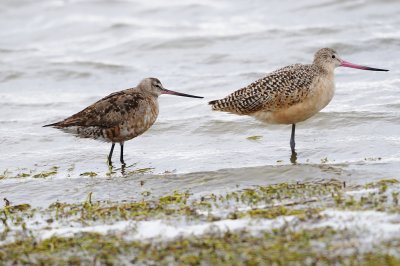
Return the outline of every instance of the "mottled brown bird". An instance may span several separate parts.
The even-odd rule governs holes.
[[[292,154],[295,154],[295,124],[304,121],[317,113],[327,105],[333,97],[335,89],[334,78],[334,69],[339,66],[376,71],[387,71],[389,70],[368,67],[354,64],[345,61],[340,58],[335,50],[328,48],[323,48],[316,52],[314,56],[314,60],[312,64],[294,64],[277,70],[243,88],[236,91],[222,99],[209,102],[213,110],[252,116],[261,121],[266,123],[277,124],[292,124],[292,129],[290,143]]]
[[[187,97],[198,98],[204,98],[202,97],[181,93],[165,89],[157,78],[146,78],[139,83],[136,87],[113,93],[107,96],[77,113],[59,122],[46,125],[44,127],[51,126],[73,134],[79,137],[96,139],[112,143],[111,149],[108,158],[108,162],[110,165],[115,143],[119,143],[121,148],[120,157],[121,164],[124,164],[123,153],[124,142],[142,134],[151,127],[156,120],[159,112],[158,101],[158,96],[162,94],[168,94]]]

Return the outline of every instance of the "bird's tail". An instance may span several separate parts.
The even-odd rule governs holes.
[[[212,106],[212,110],[217,111],[228,111],[230,105],[228,100],[225,97],[224,99],[214,100],[209,102],[208,104]]]

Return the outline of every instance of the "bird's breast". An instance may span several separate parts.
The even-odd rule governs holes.
[[[332,99],[334,95],[335,91],[335,87],[333,73],[332,74],[325,78],[326,77],[319,77],[313,85],[311,89],[310,101],[313,103],[314,108],[315,112],[318,112],[328,105],[329,103]]]
[[[275,124],[294,124],[305,120],[311,117],[317,113],[325,107],[332,99],[334,95],[335,89],[333,75],[330,77],[322,77],[316,78],[314,82],[310,85],[309,92],[305,98],[300,102],[290,106],[271,111],[261,111],[254,114],[255,118],[264,122]]]
[[[123,123],[119,125],[119,133],[121,141],[125,141],[133,138],[138,136],[142,134],[146,131],[153,125],[156,120],[158,116],[158,104],[157,100],[151,100],[148,102],[140,106],[136,109],[127,114],[127,119]]]

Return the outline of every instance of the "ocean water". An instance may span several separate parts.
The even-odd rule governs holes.
[[[363,183],[383,178],[399,177],[400,165],[400,16],[400,2],[394,0],[344,1],[340,0],[318,1],[175,1],[93,0],[49,1],[22,1],[2,0],[0,6],[0,174],[6,176],[0,182],[0,195],[15,203],[29,202],[33,205],[45,206],[57,200],[70,202],[81,201],[92,191],[96,199],[135,200],[141,190],[150,190],[155,197],[176,190],[189,190],[194,194],[220,192],[262,184],[290,181],[304,181],[334,178],[350,182]],[[323,47],[334,47],[343,59],[354,63],[390,69],[390,72],[374,72],[343,68],[336,69],[336,94],[331,103],[316,116],[296,126],[297,161],[293,164],[289,147],[290,125],[265,125],[251,118],[211,111],[206,102],[225,96],[276,69],[294,63],[311,63],[314,52]],[[206,97],[202,100],[162,95],[159,99],[160,114],[154,126],[144,134],[126,143],[125,157],[128,167],[123,170],[118,162],[119,146],[114,151],[115,168],[111,173],[105,162],[111,144],[75,137],[42,125],[61,120],[113,92],[135,86],[145,77],[158,77],[166,88]],[[44,178],[33,178],[34,174],[57,167],[57,174]],[[86,172],[96,172],[96,177],[81,176]],[[248,140],[249,136],[262,136],[257,140]],[[16,177],[22,173],[29,173],[30,177]]]

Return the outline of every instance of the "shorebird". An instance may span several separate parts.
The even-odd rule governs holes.
[[[108,158],[108,164],[111,165],[111,160],[115,144],[120,143],[120,161],[124,166],[123,152],[124,142],[142,134],[151,127],[156,120],[159,112],[158,101],[158,96],[165,94],[196,98],[203,98],[203,97],[186,94],[165,89],[159,80],[155,78],[145,78],[136,87],[113,93],[105,97],[77,113],[59,122],[46,125],[44,127],[51,126],[73,134],[79,137],[96,139],[112,143]]]
[[[296,154],[295,149],[295,129],[296,123],[302,122],[311,117],[327,106],[333,97],[335,89],[334,78],[334,71],[336,67],[345,67],[375,71],[387,71],[389,70],[358,65],[342,60],[334,49],[328,48],[324,48],[315,52],[313,64],[295,64],[284,67],[270,73],[247,86],[236,91],[222,99],[209,102],[213,110],[227,112],[239,115],[247,115],[252,116],[263,122],[273,124],[291,124],[292,128],[290,142],[292,156]]]

